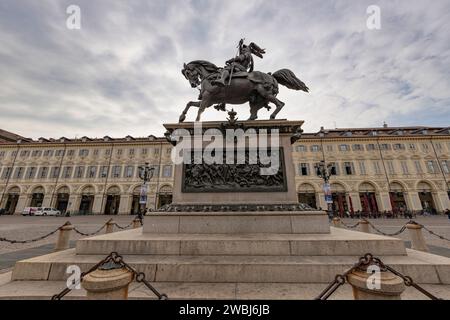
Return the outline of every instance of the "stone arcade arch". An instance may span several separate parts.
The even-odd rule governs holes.
[[[106,195],[106,202],[104,212],[105,215],[117,215],[119,211],[120,201],[121,189],[117,186],[112,186],[108,188]]]
[[[369,182],[364,182],[360,184],[359,189],[360,198],[362,210],[363,213],[367,215],[375,214],[379,212],[379,206],[378,204],[376,194],[377,196],[377,190],[374,184],[373,184]]]
[[[70,194],[70,189],[66,186],[62,186],[57,189],[55,207],[57,209],[62,213],[66,212],[68,207]]]
[[[419,197],[419,198],[424,214],[437,214],[437,211],[435,195],[435,190],[432,184],[426,181],[420,181],[417,185],[417,189]]]
[[[332,183],[331,186],[332,198],[333,202],[332,205],[332,209],[334,214],[338,214],[340,217],[344,217],[346,212],[350,212],[350,207],[347,201],[347,194],[345,186],[340,183]]]
[[[42,207],[44,199],[45,193],[45,189],[41,186],[37,186],[39,187],[35,187],[31,193],[31,199],[30,197],[29,207]]]
[[[397,214],[403,215],[406,211],[408,208],[405,197],[406,188],[399,182],[395,181],[390,183],[389,193],[389,197],[394,215],[399,215]]]
[[[15,186],[12,187],[8,189],[6,196],[6,203],[4,208],[5,210],[5,214],[9,215],[13,215],[16,209],[19,198],[21,191],[19,187]]]
[[[84,187],[81,191],[81,199],[79,209],[80,214],[91,214],[92,212],[94,201],[95,194],[95,190],[93,186],[89,185]]]

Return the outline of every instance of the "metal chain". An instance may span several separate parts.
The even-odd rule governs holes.
[[[335,279],[325,288],[315,300],[327,300],[330,296],[336,292],[336,290],[347,282],[348,282],[348,275],[352,272],[358,269],[366,267],[372,264],[378,265],[382,271],[388,271],[400,277],[404,282],[406,286],[409,286],[414,288],[425,295],[429,298],[433,300],[441,300],[414,282],[412,278],[404,275],[399,272],[391,267],[384,264],[380,259],[373,256],[373,255],[369,253],[361,257],[357,263],[351,268],[344,273],[336,275]]]
[[[41,236],[37,238],[26,240],[13,240],[5,238],[0,238],[0,242],[7,242],[11,244],[25,244],[40,241],[44,239],[49,237],[54,234],[58,231],[63,227],[67,225],[68,224],[64,224],[53,231],[45,235]]]
[[[120,229],[123,230],[127,229],[133,225],[133,221],[126,226],[120,226],[119,224],[115,223],[115,226]]]
[[[377,227],[368,220],[364,219],[364,221],[368,222],[371,227],[377,232],[385,236],[390,236],[390,237],[399,235],[404,232],[407,228],[407,225],[411,223],[411,221],[402,226],[401,229],[396,232],[392,233],[386,233],[377,228]]]
[[[359,226],[360,222],[358,222],[354,225],[350,225],[346,224],[342,219],[341,221],[342,225],[343,225],[347,228],[352,229],[357,228],[355,227]]]
[[[133,274],[133,280],[139,283],[142,283],[149,289],[157,296],[159,300],[168,300],[168,296],[163,293],[159,293],[146,279],[145,273],[136,271],[135,269],[125,262],[124,263],[123,257],[116,252],[112,252],[105,258],[99,262],[87,271],[82,273],[80,277],[80,284],[84,277],[96,270],[101,266],[111,261],[117,264],[126,269]],[[60,300],[72,290],[71,288],[66,288],[56,295],[52,296],[51,300]]]
[[[92,233],[85,233],[80,231],[76,228],[73,229],[75,232],[83,236],[90,236],[95,235],[99,233],[101,231],[106,227],[106,222],[101,228],[96,231]]]
[[[443,240],[450,241],[450,239],[447,238],[441,235],[437,234],[433,231],[429,229],[423,225],[421,224],[417,224],[420,226],[425,230],[430,233],[430,234],[439,238]]]

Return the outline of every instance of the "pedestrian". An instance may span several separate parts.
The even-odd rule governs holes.
[[[449,220],[450,218],[450,210],[448,208],[444,211],[444,215],[445,213],[448,217]]]
[[[0,215],[6,214],[5,213],[6,210],[4,208],[0,208]]]

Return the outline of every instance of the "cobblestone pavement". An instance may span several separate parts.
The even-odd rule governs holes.
[[[109,219],[113,218],[115,222],[121,226],[127,226],[134,218],[134,216],[106,216],[85,216],[63,217],[58,217],[48,216],[44,217],[16,216],[0,216],[0,238],[5,238],[13,240],[24,240],[36,238],[46,234],[56,229],[68,221],[83,233],[90,233],[97,230],[106,223]],[[58,236],[58,231],[56,233],[44,240],[26,244],[12,244],[5,242],[0,242],[0,254],[16,251],[39,247],[50,244],[55,244]],[[82,236],[72,231],[71,240],[76,240],[82,238]]]

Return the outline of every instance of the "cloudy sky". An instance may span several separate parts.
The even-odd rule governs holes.
[[[191,88],[180,72],[183,63],[198,59],[209,60],[220,66],[235,54],[237,42],[242,37],[267,49],[264,60],[256,59],[256,69],[269,72],[288,67],[311,88],[311,93],[295,92],[282,87],[278,97],[287,104],[278,118],[304,119],[306,131],[316,131],[320,128],[379,126],[385,121],[392,126],[411,125],[450,126],[450,0],[328,1],[306,0],[249,1],[180,0],[0,0],[0,127],[29,137],[124,136],[129,134],[134,136],[163,135],[162,123],[176,122],[186,102],[196,99],[198,92]],[[81,30],[68,30],[66,8],[73,3],[81,8]],[[367,29],[367,7],[374,4],[381,8],[381,30]],[[204,114],[203,120],[224,119],[226,115],[209,108]],[[235,107],[240,118],[245,120],[249,115],[249,105]],[[267,119],[270,114],[265,110],[260,112],[260,119]],[[196,109],[188,114],[188,120],[195,119]]]

